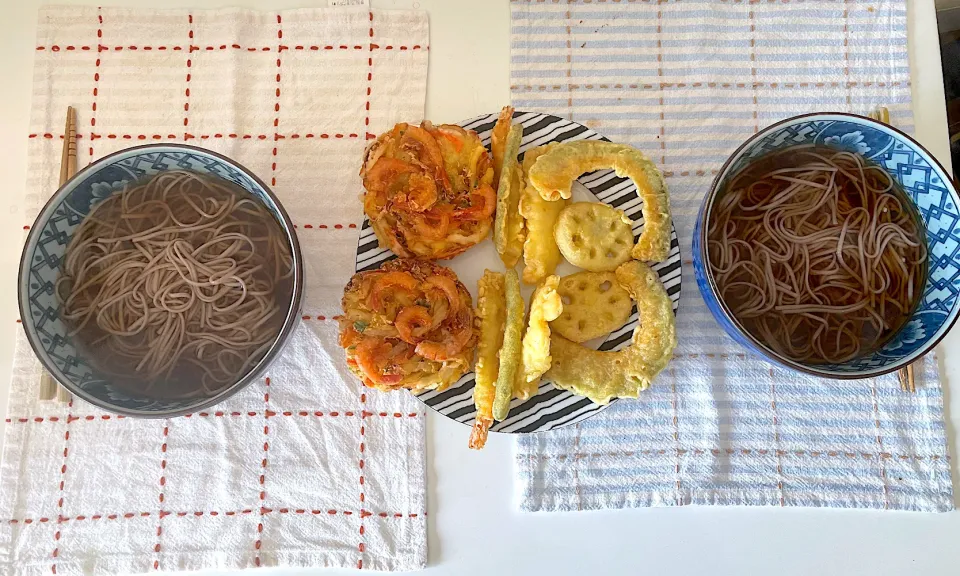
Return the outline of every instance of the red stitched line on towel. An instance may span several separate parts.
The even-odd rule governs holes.
[[[565,12],[564,17],[567,24],[565,28],[566,36],[566,76],[569,87],[572,74],[572,33],[570,24],[571,14],[569,7],[573,0],[567,0],[567,9]],[[572,89],[568,88],[567,92],[567,110],[571,122],[573,118],[573,104]],[[578,501],[579,503],[579,484],[578,486]],[[578,510],[582,508],[578,502]]]
[[[848,111],[851,108],[852,100],[849,83],[850,72],[849,59],[850,61],[849,44],[849,15],[848,0],[843,0],[844,6],[842,18],[843,18],[844,50],[844,76],[847,80],[847,85],[846,102]]]
[[[256,556],[255,557],[255,565],[259,567],[261,564],[260,549],[261,551],[264,515],[269,511],[265,506],[266,491],[265,493],[265,474],[268,462],[267,457],[269,446],[269,417],[276,414],[269,410],[269,400],[270,378],[266,376],[265,381],[266,388],[264,394],[265,411],[264,414],[264,435],[263,454],[261,474],[259,478],[260,490],[259,494],[260,508],[260,517],[257,528],[257,537],[255,543]]]
[[[350,223],[346,225],[337,223],[339,224],[310,224],[294,225],[295,228],[312,229],[324,230],[329,229],[339,230],[346,229],[355,229],[359,227],[354,223]],[[23,225],[23,230],[30,230],[30,225]]]
[[[183,137],[187,139],[219,139],[223,138],[248,140],[287,139],[312,138],[329,139],[360,138],[358,133],[307,133],[303,134],[297,133],[287,135],[281,134],[268,135],[264,134],[253,134],[219,133],[195,135],[187,132]],[[182,138],[174,134],[117,134],[113,133],[107,134],[92,133],[87,136],[77,133],[77,139],[89,138],[93,140],[101,138],[135,140],[172,140]],[[63,139],[63,134],[46,133],[29,133],[27,138]]]
[[[252,52],[269,52],[277,49],[270,47],[250,47],[232,43],[230,44],[210,45],[200,46],[191,44],[187,46],[175,45],[140,45],[112,46],[98,45],[97,48],[103,51],[135,51],[139,50],[148,51],[164,51],[168,50],[179,51],[186,49],[190,51],[240,50]],[[298,45],[292,46],[280,45],[278,49],[285,50],[318,51],[349,50],[364,50],[368,48],[361,45]],[[40,45],[36,46],[37,51],[49,50],[53,52],[82,50],[87,51],[92,50],[93,46],[85,45],[78,46],[72,45],[61,46],[55,44],[50,46]],[[401,51],[429,50],[429,46],[414,45],[410,46],[404,45],[397,46],[389,45],[382,47],[373,43],[372,49],[396,50]],[[190,36],[191,41],[194,36]]]
[[[335,224],[331,225],[325,224],[311,224],[295,225],[295,228],[303,227],[305,229],[336,229],[338,230],[346,228],[349,229],[356,229],[357,225],[355,223],[351,223],[345,226],[342,224]]]
[[[660,130],[659,135],[659,142],[661,154],[660,162],[660,166],[666,165],[665,144],[665,118],[664,103],[663,86],[661,81],[660,85],[659,102]],[[662,16],[663,12],[660,6],[664,0],[657,0],[658,7],[657,18],[657,59],[658,67],[657,69],[658,77],[662,79],[664,74],[663,67],[662,27]]]
[[[71,522],[109,520],[119,520],[135,518],[156,516],[161,519],[170,516],[182,517],[227,516],[246,515],[256,513],[264,514],[277,513],[283,514],[287,513],[321,515],[339,515],[350,516],[355,515],[366,517],[376,516],[380,518],[411,518],[426,517],[427,513],[376,512],[327,509],[312,509],[304,508],[284,507],[276,509],[265,508],[224,511],[178,511],[160,510],[156,512],[134,512],[86,515],[78,515],[74,517],[61,517],[61,522]],[[46,517],[26,518],[6,519],[5,523],[14,525],[19,524],[47,523],[59,520]]]
[[[370,25],[369,28],[369,36],[370,40],[368,54],[368,65],[367,84],[364,122],[365,126],[365,135],[366,139],[375,139],[377,135],[370,133],[370,115],[372,84],[372,72],[373,68],[372,57],[374,47],[378,45],[373,43],[374,32],[373,23],[373,15],[370,11],[369,16]],[[362,559],[360,563],[362,564]]]
[[[360,488],[359,499],[361,511],[360,519],[357,568],[362,569],[365,550],[365,527],[364,522],[365,514],[365,478],[364,474],[365,458],[365,418],[367,413],[366,406],[366,394],[361,392],[360,399],[362,419],[361,417],[359,452],[359,480]],[[372,77],[373,63],[372,58],[374,46],[373,41],[374,35],[373,14],[371,10],[368,14],[369,20],[369,37],[368,66],[365,110],[364,129],[368,139],[375,138],[370,132],[370,117],[372,86]]]
[[[361,417],[359,453],[359,459],[358,463],[360,472],[359,477],[360,490],[359,499],[361,511],[360,512],[359,542],[358,547],[359,556],[357,564],[358,569],[363,569],[363,555],[365,551],[365,527],[363,519],[370,514],[364,510],[365,502],[365,478],[364,474],[365,458],[365,423]],[[365,393],[361,393],[360,399],[363,410],[362,414],[367,414],[365,409],[366,397]]]
[[[189,135],[187,131],[189,123],[188,117],[190,104],[190,85],[192,74],[192,54],[194,47],[191,45],[186,61],[187,70],[185,78],[184,101],[184,116],[183,120],[184,130],[184,140],[187,140]],[[188,22],[189,26],[188,33],[188,37],[191,43],[194,37],[193,22],[192,14],[188,14]]]
[[[165,476],[166,467],[167,463],[166,459],[167,447],[168,429],[169,421],[166,421],[163,431],[163,442],[161,448],[161,474],[159,482],[160,486],[160,490],[158,498],[159,504],[159,509],[162,510],[164,502],[164,494],[166,481]],[[158,520],[156,532],[157,540],[156,544],[154,548],[155,558],[153,565],[153,570],[159,570],[159,555],[161,548],[160,540],[162,532],[162,527],[160,521],[163,515],[158,515]]]
[[[796,450],[792,451],[773,449],[689,449],[682,448],[673,450],[649,450],[606,452],[542,455],[530,456],[534,458],[544,460],[555,459],[559,460],[574,459],[591,459],[607,457],[631,457],[655,455],[663,455],[674,452],[683,455],[689,454],[698,455],[710,454],[716,456],[723,454],[730,455],[757,455],[764,456],[770,454],[781,456],[802,458],[807,457],[813,458],[828,457],[845,457],[849,459],[861,458],[868,461],[877,458],[884,460],[891,459],[922,461],[926,460],[937,461],[942,459],[949,462],[951,459],[949,455],[917,455],[895,454],[884,452],[880,453],[854,452],[843,450],[829,450],[825,451],[811,450]]]
[[[773,417],[774,435],[775,446],[780,446],[779,429],[779,422],[776,401],[776,395],[773,368],[768,369],[771,379],[770,389],[771,391],[771,408]],[[779,495],[779,503],[781,507],[785,506],[783,490],[783,482],[782,459],[779,448],[777,448],[777,483]]]
[[[884,509],[889,509],[889,492],[887,484],[887,479],[884,461],[884,455],[886,454],[883,449],[883,443],[881,433],[881,429],[876,383],[875,379],[870,380],[872,400],[872,406],[876,435],[876,441],[878,448],[878,458],[884,503]]]
[[[697,176],[716,175],[719,171],[714,169],[715,170],[706,170],[684,171],[677,172],[673,171],[663,171],[664,177],[676,177]]]
[[[756,134],[759,130],[759,113],[757,87],[756,77],[757,77],[756,59],[755,16],[754,10],[751,8],[749,12],[750,30],[750,49],[751,71],[751,77],[753,82],[752,91],[752,97],[753,107],[752,114],[754,122],[754,131]],[[750,0],[751,5],[760,0]]]
[[[568,90],[621,89],[643,89],[684,88],[690,87],[695,88],[705,87],[716,88],[799,88],[843,87],[850,88],[860,86],[864,87],[877,86],[884,87],[911,86],[911,81],[875,82],[845,81],[847,82],[763,82],[741,83],[693,82],[672,83],[668,82],[655,83],[571,84],[539,84],[511,85],[511,90],[518,91],[522,90],[533,91],[557,90],[562,91]]]
[[[681,491],[680,466],[680,446],[679,431],[678,410],[677,406],[678,400],[675,371],[673,366],[670,367],[672,399],[671,397],[672,411],[673,437],[676,449],[675,470],[676,505],[683,505],[683,497]]]
[[[276,186],[276,174],[279,134],[279,121],[281,88],[281,53],[285,47],[282,44],[282,22],[281,17],[278,13],[277,17],[278,31],[277,30],[278,46],[276,64],[277,68],[276,75],[276,86],[275,117],[273,122],[274,130],[274,146],[272,150],[271,177],[271,186]]]
[[[65,522],[65,518],[62,513],[63,509],[64,497],[65,478],[67,469],[67,460],[69,452],[69,441],[70,433],[69,429],[70,415],[73,405],[72,399],[68,404],[68,417],[64,435],[64,444],[62,456],[63,457],[58,488],[58,496],[57,509],[58,513],[57,522],[57,528],[54,535],[55,545],[51,555],[53,559],[51,570],[53,574],[57,574],[57,561],[59,554],[59,543],[61,536],[61,525]]]
[[[575,492],[577,497],[577,511],[583,511],[582,496],[582,490],[579,477],[579,464],[575,463],[572,467],[573,476],[575,488]],[[575,426],[576,433],[574,441],[574,451],[579,452],[580,448],[581,434],[582,430],[579,421]]]
[[[96,123],[97,98],[99,89],[99,85],[101,58],[100,54],[102,46],[99,43],[102,36],[102,29],[103,21],[102,14],[98,7],[98,25],[97,34],[98,42],[97,55],[95,63],[94,85],[92,93],[92,110],[90,122],[91,132],[95,131]],[[91,162],[93,159],[93,145],[92,138],[88,147],[89,159]]]
[[[227,412],[222,411],[193,413],[185,415],[184,418],[201,417],[255,417],[269,412],[269,416],[285,416],[342,417],[354,417],[357,413],[352,410],[334,410],[330,411],[310,410],[289,411],[268,411],[263,413],[256,411],[241,412],[237,411]],[[360,413],[362,418],[373,417],[416,418],[424,414],[419,412],[402,413],[398,412],[374,412],[363,410]],[[5,423],[31,423],[58,422],[65,419],[57,416],[41,417],[42,416],[30,417],[6,418]],[[83,417],[71,415],[65,420],[70,423],[82,420],[87,421],[101,420],[124,419],[124,416],[108,415],[94,416],[90,415]]]

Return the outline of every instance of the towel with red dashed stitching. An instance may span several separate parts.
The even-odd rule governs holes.
[[[423,569],[426,561],[424,407],[407,394],[383,395],[365,389],[349,374],[336,341],[340,294],[353,271],[361,215],[359,165],[367,139],[400,121],[420,121],[424,110],[428,48],[428,20],[423,12],[333,8],[262,13],[243,10],[154,11],[57,7],[40,9],[36,48],[24,224],[31,225],[44,201],[57,189],[64,118],[68,104],[78,109],[78,166],[129,146],[150,142],[184,142],[224,153],[270,183],[296,224],[305,261],[306,283],[302,322],[292,342],[262,380],[211,410],[165,421],[116,417],[75,399],[71,406],[37,401],[40,369],[19,326],[0,476],[0,569],[6,574],[114,574],[264,566],[343,567],[401,570]]]

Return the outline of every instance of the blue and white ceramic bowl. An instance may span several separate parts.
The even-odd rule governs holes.
[[[300,315],[303,280],[302,256],[293,225],[277,198],[261,180],[236,162],[210,151],[186,145],[160,144],[129,148],[103,158],[82,170],[57,191],[41,212],[29,233],[20,263],[18,295],[22,323],[31,346],[43,365],[57,381],[76,396],[108,411],[131,416],[148,417],[168,417],[192,412],[215,404],[236,393],[258,377],[278,354],[292,334]],[[124,184],[161,172],[176,169],[185,169],[233,182],[253,194],[279,222],[287,237],[294,263],[294,293],[280,333],[261,361],[243,378],[213,397],[171,400],[161,400],[134,396],[113,386],[109,379],[98,374],[89,359],[79,352],[60,317],[60,307],[54,288],[67,245],[85,215],[102,200],[122,190]]]
[[[708,308],[727,333],[745,347],[777,364],[823,377],[842,379],[867,378],[894,371],[913,362],[931,350],[953,326],[960,312],[960,199],[948,174],[929,152],[909,136],[892,127],[861,116],[841,113],[816,113],[794,117],[767,127],[748,140],[735,151],[722,167],[700,208],[693,235],[693,254],[696,282]],[[708,262],[706,247],[707,226],[715,200],[730,179],[754,159],[769,152],[801,144],[819,144],[858,153],[883,167],[903,188],[916,205],[925,225],[929,258],[926,284],[918,308],[904,326],[885,346],[873,353],[840,364],[824,365],[802,364],[779,355],[747,332],[732,315],[729,308],[720,299]]]

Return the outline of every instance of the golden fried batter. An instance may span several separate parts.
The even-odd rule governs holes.
[[[635,183],[643,204],[644,229],[631,255],[638,260],[659,262],[665,260],[670,250],[671,221],[667,188],[662,175],[655,165],[640,151],[630,146],[601,141],[582,140],[560,144],[539,158],[530,169],[528,176],[529,183],[536,187],[543,198],[550,200],[571,197],[573,181],[585,172],[603,169],[613,169],[618,176],[631,178]]]
[[[477,317],[479,324],[479,340],[475,370],[475,384],[473,395],[477,414],[469,443],[470,448],[481,449],[485,443],[489,427],[493,422],[493,406],[499,369],[499,352],[502,347],[506,317],[506,308],[504,278],[502,273],[486,270],[478,283]]]
[[[522,137],[523,126],[515,123],[509,131],[504,149],[504,154],[497,191],[497,205],[494,232],[494,240],[497,251],[506,267],[511,268],[517,264],[522,252],[524,240],[523,220],[519,211],[519,205],[522,186],[522,174],[517,157]]]
[[[533,185],[525,184],[521,195],[519,208],[526,230],[526,237],[523,247],[524,268],[522,274],[523,283],[535,284],[554,272],[562,257],[554,236],[554,228],[560,213],[569,202],[562,199],[552,201],[544,200]],[[557,145],[555,142],[525,151],[522,166],[525,183],[530,168],[539,157]]]
[[[508,135],[511,127],[514,108],[509,106],[504,106],[499,115],[496,123],[491,132],[491,151],[493,158],[494,177],[493,182],[499,184],[500,180],[501,170],[504,160],[504,154]]]
[[[453,257],[486,238],[490,231],[496,204],[493,176],[494,172],[490,157],[476,133],[454,125],[434,125],[426,121],[419,126],[401,123],[379,137],[366,151],[360,174],[366,191],[363,198],[364,210],[381,245],[402,257],[414,257],[433,260]]]
[[[599,202],[577,202],[564,208],[557,220],[554,232],[555,241],[564,257],[573,265],[594,272],[612,271],[631,258],[631,248],[633,244],[632,223],[623,211]]]
[[[560,277],[552,275],[545,278],[531,295],[527,328],[522,341],[522,373],[514,394],[518,398],[525,400],[536,394],[541,377],[551,366],[552,359],[550,353],[550,321],[557,319],[564,307],[557,289]]]
[[[520,292],[519,276],[514,269],[508,269],[505,278],[506,319],[502,346],[499,355],[500,362],[493,411],[494,418],[498,421],[504,420],[508,416],[510,402],[517,384],[521,359],[521,341],[524,322],[524,302]]]
[[[379,270],[356,273],[345,288],[342,303],[344,313],[336,318],[340,328],[339,341],[346,353],[348,367],[365,385],[382,390],[408,389],[415,391],[446,388],[469,370],[476,342],[471,295],[450,269],[428,262],[410,259],[397,259],[385,263]]]
[[[552,330],[569,340],[580,343],[602,336],[624,325],[630,316],[632,305],[629,293],[620,286],[614,272],[590,272],[584,271],[561,278],[557,290],[563,302],[562,314],[550,324]]]
[[[671,302],[655,272],[646,265],[637,261],[630,261],[620,266],[616,272],[617,279],[637,303],[641,324],[634,330],[631,346],[616,352],[592,350],[554,333],[551,338],[552,368],[544,375],[556,386],[587,397],[596,403],[605,404],[615,397],[637,397],[640,391],[646,389],[654,378],[669,362],[677,343],[674,317]]]

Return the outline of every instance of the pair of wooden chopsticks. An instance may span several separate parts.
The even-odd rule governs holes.
[[[914,364],[910,364],[898,370],[898,376],[901,390],[907,392],[915,393],[916,391],[914,376]],[[873,119],[886,124],[890,122],[889,112],[887,108],[882,106],[871,112],[869,116]]]
[[[59,183],[62,187],[76,172],[77,167],[76,120],[76,110],[72,107],[68,107],[67,111],[61,160],[61,166]],[[39,400],[46,401],[56,399],[60,402],[65,403],[70,402],[72,398],[70,393],[56,382],[48,370],[42,369],[40,380]]]

